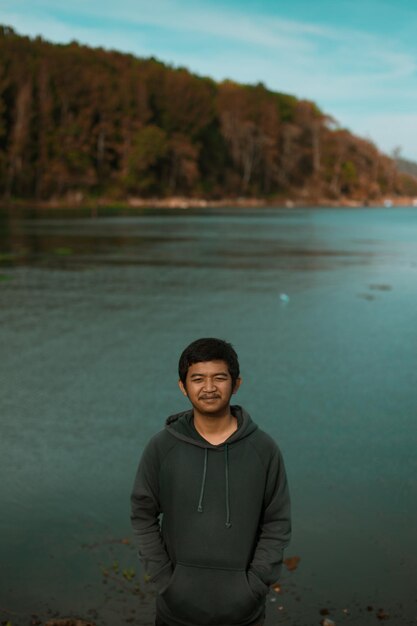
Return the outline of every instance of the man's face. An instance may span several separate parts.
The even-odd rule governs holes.
[[[189,399],[194,408],[202,414],[206,414],[211,416],[222,415],[228,408],[231,396],[237,391],[242,380],[238,378],[233,389],[231,376],[228,370],[227,363],[221,360],[214,361],[200,362],[190,366],[187,373],[185,387],[180,380],[179,385],[181,390]]]

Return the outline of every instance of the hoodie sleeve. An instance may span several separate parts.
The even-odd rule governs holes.
[[[276,447],[272,456],[267,471],[263,514],[261,518],[259,535],[253,558],[248,571],[248,576],[251,587],[257,595],[261,596],[267,593],[270,585],[279,579],[282,567],[284,549],[289,543],[291,532],[290,507],[290,499],[284,463],[280,450]]]
[[[131,497],[131,521],[138,549],[138,555],[146,573],[155,584],[158,591],[161,591],[168,582],[173,568],[162,538],[159,521],[160,510],[159,497],[159,476],[160,460],[154,437],[147,445],[140,460]]]

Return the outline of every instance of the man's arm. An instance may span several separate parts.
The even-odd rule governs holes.
[[[172,565],[161,536],[159,520],[160,509],[159,498],[159,472],[160,464],[159,457],[154,440],[151,440],[146,447],[141,458],[138,468],[131,497],[131,521],[138,548],[138,555],[143,565],[145,572],[155,584],[159,592],[166,585],[172,573]]]
[[[288,545],[291,534],[290,499],[284,463],[280,451],[276,448],[268,467],[264,500],[264,509],[261,521],[259,538],[248,573],[249,581],[254,591],[259,595],[264,595],[268,590],[270,585],[278,580],[281,572],[283,559],[283,550]]]

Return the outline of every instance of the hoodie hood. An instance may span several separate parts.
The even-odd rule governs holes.
[[[197,505],[197,511],[203,514],[203,504],[208,462],[208,453],[210,449],[215,450],[224,450],[225,462],[225,503],[226,511],[225,524],[226,528],[231,528],[230,496],[229,489],[229,469],[228,448],[236,442],[241,440],[253,433],[258,427],[252,420],[249,414],[239,405],[230,406],[231,413],[237,418],[238,428],[230,437],[220,444],[214,445],[203,438],[194,426],[193,413],[192,409],[185,412],[174,414],[167,418],[165,427],[168,432],[175,437],[187,443],[204,448],[204,459],[200,493]]]
[[[193,413],[193,409],[169,416],[166,420],[165,427],[168,432],[175,437],[193,445],[208,449],[220,449],[241,440],[251,434],[258,428],[244,408],[238,405],[230,405],[231,414],[237,418],[238,428],[227,440],[220,444],[216,445],[212,444],[203,438],[194,426]]]

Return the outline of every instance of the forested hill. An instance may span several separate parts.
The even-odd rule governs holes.
[[[379,152],[373,144],[339,127],[312,102],[268,90],[261,84],[249,86],[227,81],[220,83],[192,74],[184,68],[175,69],[154,59],[140,59],[128,54],[89,48],[75,43],[55,45],[42,40],[19,36],[10,27],[0,27],[0,197],[47,200],[72,196],[123,199],[130,197],[165,197],[175,195],[210,198],[255,197],[353,198],[368,200],[386,195],[417,193],[417,185],[414,178],[398,172],[394,161]]]

